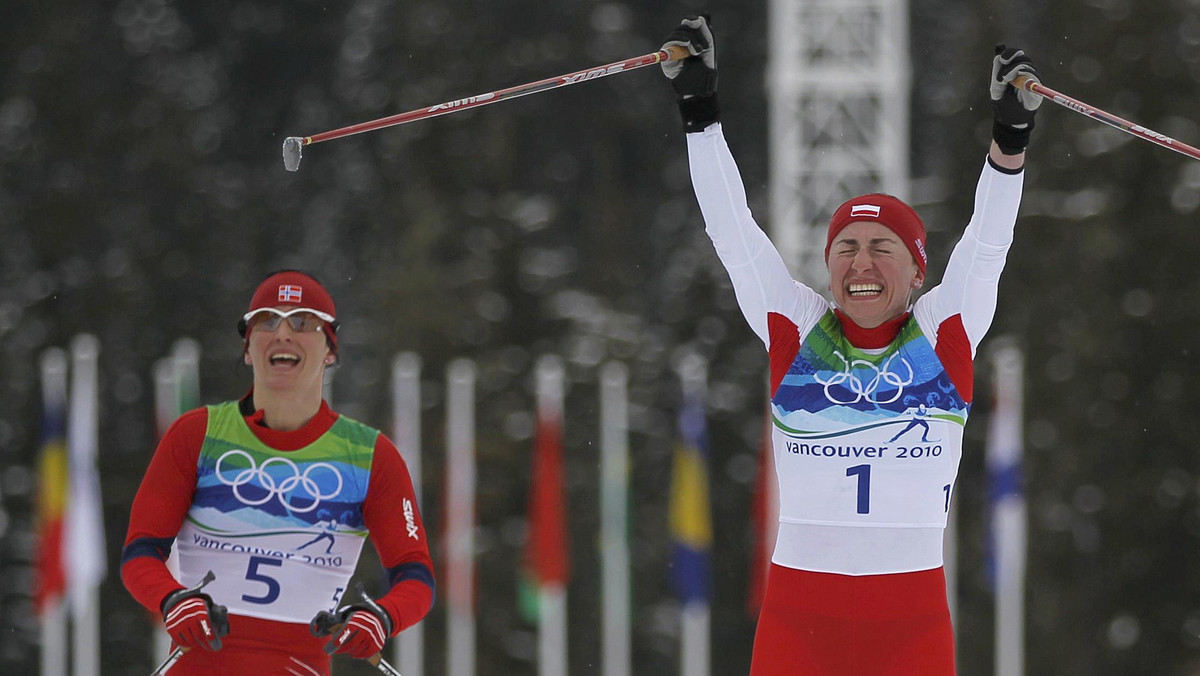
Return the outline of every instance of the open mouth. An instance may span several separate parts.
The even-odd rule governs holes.
[[[291,353],[282,352],[271,355],[268,360],[271,365],[281,365],[290,366],[298,364],[300,360],[299,356]]]
[[[857,283],[848,285],[848,296],[856,298],[865,298],[878,296],[882,293],[883,289],[882,285],[874,283]]]

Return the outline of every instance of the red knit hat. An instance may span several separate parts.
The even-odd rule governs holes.
[[[313,276],[294,270],[286,270],[272,274],[260,283],[253,294],[247,312],[284,305],[314,310],[336,318],[336,310],[333,300],[325,288]],[[335,318],[332,322],[326,322],[322,328],[330,344],[332,353],[337,354],[337,333],[338,323]],[[248,336],[245,320],[239,323],[239,330],[248,342]]]
[[[824,255],[827,261],[831,246],[837,234],[850,223],[861,221],[875,221],[893,231],[910,251],[922,275],[926,272],[927,256],[925,249],[926,232],[922,221],[916,212],[909,205],[890,195],[875,193],[852,198],[841,205],[834,213],[830,221]]]

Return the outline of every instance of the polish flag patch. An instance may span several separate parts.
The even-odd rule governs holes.
[[[880,217],[881,207],[874,205],[852,205],[850,215],[852,217],[870,217],[876,218]]]
[[[299,303],[302,299],[302,288],[298,285],[280,285],[278,291],[278,302],[285,303]]]

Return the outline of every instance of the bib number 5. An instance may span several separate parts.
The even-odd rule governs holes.
[[[241,598],[245,602],[257,604],[270,604],[279,598],[281,588],[280,583],[274,578],[264,573],[260,568],[265,566],[272,567],[281,567],[283,562],[279,559],[257,556],[253,556],[249,560],[246,576],[247,580],[261,583],[266,585],[265,593],[261,596],[252,596],[244,593]]]

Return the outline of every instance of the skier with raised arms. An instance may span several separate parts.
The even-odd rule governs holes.
[[[684,125],[693,187],[711,240],[731,279],[742,314],[768,351],[773,444],[779,487],[778,534],[754,643],[751,676],[878,676],[944,676],[954,673],[954,642],[943,567],[943,533],[961,455],[963,430],[973,396],[973,357],[993,318],[1000,274],[1012,239],[1022,192],[1025,152],[1041,97],[1011,85],[1017,75],[1038,78],[1030,60],[1021,50],[999,46],[994,55],[989,85],[994,119],[993,139],[975,191],[975,211],[951,254],[940,284],[911,301],[926,279],[926,230],[917,212],[893,195],[871,194],[849,199],[832,213],[824,249],[833,303],[792,277],[777,250],[755,222],[720,122],[714,40],[706,17],[690,17],[669,34],[666,44],[686,47],[693,56],[661,65],[675,90]]]

